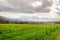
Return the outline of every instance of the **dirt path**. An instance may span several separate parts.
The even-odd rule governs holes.
[[[60,40],[60,29],[55,32],[52,32],[52,37],[55,37],[57,39],[55,40]]]
[[[58,40],[60,40],[60,31],[56,34],[58,34],[57,39]]]
[[[60,36],[59,37],[58,35],[57,40],[60,40]]]

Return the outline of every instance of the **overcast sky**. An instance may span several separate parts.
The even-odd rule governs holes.
[[[39,1],[36,0],[35,2],[34,0],[0,0],[0,11],[4,11],[0,13],[0,16],[3,16],[7,18],[10,18],[15,20],[15,19],[18,19],[19,20],[19,19],[26,20],[27,19],[27,20],[33,20],[33,21],[47,21],[47,20],[56,20],[56,14],[54,13],[54,10],[52,11],[52,13],[45,13],[45,12],[49,12],[50,10],[49,8],[54,3],[50,2],[48,0],[39,0]],[[42,14],[42,13],[41,14],[39,13],[39,14],[37,13],[37,14],[25,14],[25,11],[27,13],[28,12],[28,13],[31,13],[31,12],[44,12],[45,14]],[[21,14],[21,13],[15,13],[15,14],[9,12],[23,12],[24,14]],[[60,5],[60,3],[59,3],[60,1],[58,2],[58,5]],[[43,2],[43,3],[40,3]],[[53,7],[54,8],[54,6]],[[17,15],[19,15],[17,16]],[[4,12],[5,11],[5,12]],[[53,19],[54,18],[54,19]],[[45,19],[45,20],[44,19]],[[58,19],[57,20],[58,20]]]
[[[1,11],[15,11],[15,12],[47,12],[50,11],[49,8],[47,6],[51,6],[52,5],[52,2],[50,2],[48,0],[43,0],[42,6],[40,6],[41,3],[39,3],[41,0],[39,0],[39,1],[37,0],[38,1],[38,3],[36,2],[36,0],[35,1],[34,0],[0,0],[0,9]],[[37,6],[35,7],[32,6],[32,3]],[[34,4],[35,3],[35,4]],[[39,3],[39,4],[38,3]],[[37,5],[38,4],[38,5]],[[60,5],[60,4],[59,5]]]

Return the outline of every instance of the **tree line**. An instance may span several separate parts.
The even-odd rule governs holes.
[[[20,21],[11,21],[5,20],[1,18],[0,19],[0,24],[44,24],[49,23],[60,24],[60,21],[56,21],[50,22],[32,22]]]

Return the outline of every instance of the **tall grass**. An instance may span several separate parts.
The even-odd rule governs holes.
[[[56,39],[57,35],[55,34],[54,36],[53,33],[58,31],[59,29],[60,31],[60,25],[56,24],[0,24],[0,40],[56,40],[57,38]]]

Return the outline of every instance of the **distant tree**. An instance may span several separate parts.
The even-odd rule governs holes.
[[[0,23],[4,23],[6,22],[2,19],[0,19]]]

